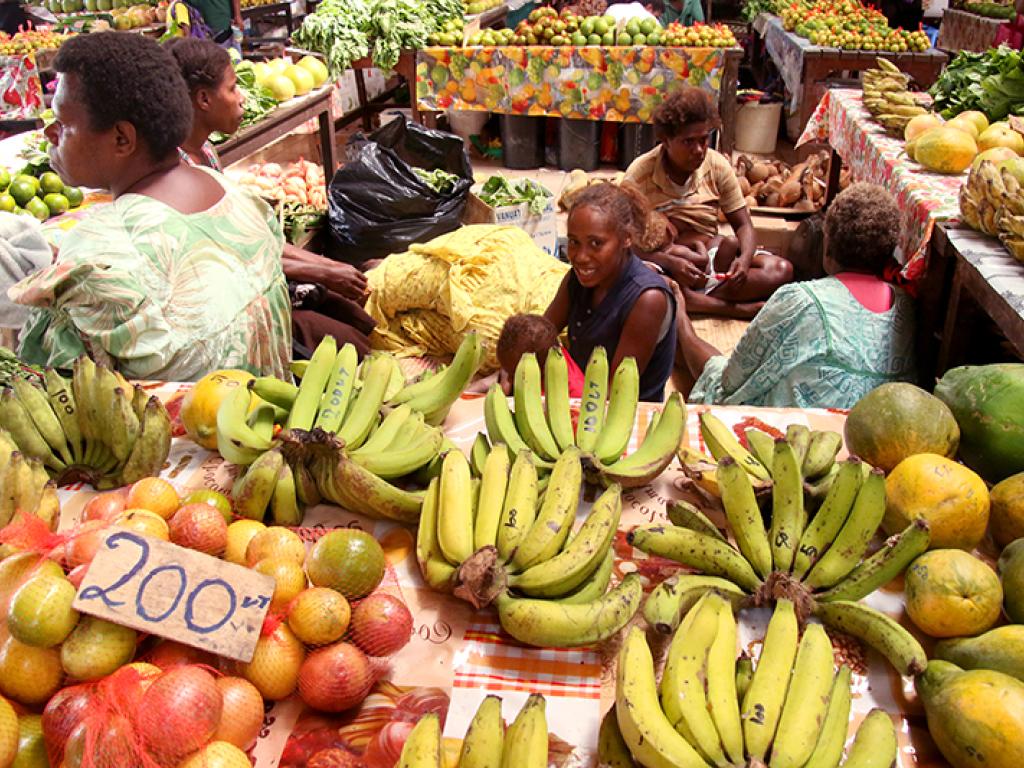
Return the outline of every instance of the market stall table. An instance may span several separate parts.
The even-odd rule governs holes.
[[[242,8],[241,13],[242,18],[254,21],[262,21],[271,20],[285,23],[289,37],[294,30],[294,21],[290,2],[278,2],[269,4]]]
[[[807,124],[826,86],[825,81],[836,73],[847,71],[861,71],[877,67],[876,60],[882,58],[891,61],[923,87],[930,86],[938,77],[947,59],[946,54],[934,49],[923,52],[902,52],[846,50],[814,45],[808,40],[784,29],[783,21],[777,16],[761,12],[754,20],[753,27],[759,40],[759,49],[755,53],[755,61],[760,50],[766,51],[780,72],[790,97],[790,111],[797,113],[799,122],[798,132]]]
[[[1004,22],[998,19],[988,18],[962,10],[946,9],[943,14],[936,47],[950,53],[965,51],[981,52],[994,47],[998,29]]]
[[[452,110],[486,111],[501,114],[649,123],[654,110],[675,82],[688,82],[717,96],[722,120],[721,152],[731,152],[735,128],[736,92],[741,49],[701,48],[565,46],[485,46],[469,48],[435,47],[416,53],[416,106],[420,112]]]

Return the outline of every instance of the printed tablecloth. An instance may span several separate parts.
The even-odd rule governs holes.
[[[14,120],[34,118],[44,109],[42,86],[34,54],[13,56],[0,56],[0,111],[0,118]]]
[[[833,89],[828,91],[816,109],[796,146],[809,142],[828,142],[851,170],[853,180],[871,182],[884,186],[895,196],[901,212],[902,226],[897,255],[905,279],[916,280],[923,276],[927,266],[928,248],[936,221],[955,220],[959,218],[959,191],[967,175],[943,175],[927,171],[906,157],[904,140],[886,135],[883,128],[872,120],[863,106],[861,90]]]
[[[483,110],[505,114],[558,117],[626,122],[649,122],[654,110],[671,90],[685,83],[705,89],[716,96],[721,92],[726,59],[725,49],[645,47],[504,46],[464,48],[430,48],[417,52],[416,93],[420,110]]]
[[[823,50],[821,46],[814,46],[806,39],[785,31],[781,18],[772,14],[760,13],[753,22],[754,30],[762,37],[766,50],[779,71],[789,95],[789,109],[794,112],[798,110],[803,87],[803,66],[806,53]]]
[[[616,642],[579,649],[536,649],[521,645],[502,632],[493,611],[474,612],[465,601],[433,592],[423,584],[414,556],[414,530],[357,516],[325,504],[308,510],[300,533],[308,543],[337,527],[359,527],[372,532],[383,544],[390,567],[383,587],[401,596],[414,614],[414,634],[409,644],[390,659],[390,673],[356,712],[330,716],[308,710],[296,697],[268,706],[263,731],[253,752],[256,768],[301,767],[318,751],[337,747],[356,753],[367,768],[391,768],[398,755],[388,747],[405,736],[416,717],[427,711],[437,711],[443,719],[449,758],[457,757],[460,739],[483,696],[496,692],[504,701],[504,717],[510,722],[531,690],[546,695],[553,766],[594,766],[600,717],[613,704]],[[941,765],[908,681],[899,678],[881,658],[851,638],[835,636],[835,655],[853,668],[854,722],[858,722],[872,707],[880,706],[902,720],[898,729],[901,746],[900,766]],[[665,501],[689,497],[688,481],[677,463],[649,486],[626,492],[616,545],[616,580],[629,572],[640,572],[648,590],[676,570],[676,565],[635,552],[625,541],[625,533],[637,524],[665,519]],[[236,469],[186,439],[175,439],[163,474],[182,494],[204,487],[229,492]],[[711,409],[736,431],[754,425],[780,436],[790,423],[841,431],[845,416],[835,411],[740,408]],[[445,433],[466,452],[478,432],[485,430],[481,397],[457,401],[445,424]],[[741,613],[740,646],[756,657],[770,611],[763,608]],[[93,495],[92,489],[71,488],[63,490],[62,528],[73,527],[85,502]],[[888,589],[874,593],[868,602],[898,619],[903,613],[901,592]],[[190,385],[158,384],[151,387],[174,411]],[[687,442],[703,450],[698,423],[698,408],[689,408]],[[632,452],[649,420],[650,405],[640,404]],[[722,513],[708,510],[718,525],[725,527]],[[664,653],[666,644],[653,640],[656,654]],[[591,504],[584,502],[577,517],[584,519]]]
[[[961,10],[947,9],[943,14],[936,47],[949,52],[970,51],[981,52],[994,47],[998,28],[1003,22],[999,20],[984,17]]]

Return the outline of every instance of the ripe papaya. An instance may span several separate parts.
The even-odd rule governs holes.
[[[995,628],[976,637],[959,638],[940,641],[935,645],[935,654],[936,658],[954,663],[964,669],[986,669],[1001,672],[1024,682],[1024,625],[1013,624]]]
[[[997,566],[1004,592],[1004,610],[1011,621],[1018,624],[1024,624],[1024,537],[1011,543],[1002,551]]]
[[[950,408],[960,428],[960,459],[991,483],[997,483],[1013,474],[1024,471],[1024,364],[1007,363],[982,366],[964,366],[949,370],[936,385],[935,395]]]

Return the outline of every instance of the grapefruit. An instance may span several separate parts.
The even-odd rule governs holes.
[[[52,648],[40,648],[24,644],[9,635],[0,642],[0,694],[28,706],[43,704],[60,688],[64,675],[61,665],[59,650]]]
[[[326,712],[341,712],[358,705],[366,698],[375,681],[375,676],[368,657],[358,648],[352,644],[341,642],[311,652],[303,663],[298,683],[300,697],[311,707]]]
[[[284,73],[292,82],[295,88],[295,95],[300,96],[304,95],[315,87],[315,82],[312,73],[306,69],[297,65],[291,65],[286,69]]]
[[[84,681],[93,680],[106,676],[132,660],[136,647],[137,634],[133,629],[87,615],[82,617],[67,639],[60,647],[60,659],[65,672],[74,679]]]
[[[206,745],[213,736],[221,719],[223,704],[222,694],[212,674],[198,667],[182,666],[167,671],[150,684],[143,697],[137,713],[138,729],[146,743],[147,750],[159,763],[174,765],[184,757]]]
[[[37,647],[48,648],[59,644],[65,640],[74,628],[79,619],[79,613],[71,606],[77,591],[65,577],[45,574],[28,579],[13,595],[7,614],[7,625],[11,635],[21,642]]]
[[[1002,608],[1003,593],[1000,581],[994,570],[973,555],[958,549],[936,549],[922,555],[910,565],[905,575],[905,592],[907,613],[916,626],[932,637],[945,638],[977,635],[991,628],[998,619]]]
[[[305,655],[305,649],[286,624],[282,623],[270,634],[262,636],[257,640],[253,656],[249,663],[238,664],[238,673],[255,686],[265,700],[278,700],[286,698],[293,693],[298,684],[299,675]]]
[[[385,567],[385,557],[381,547],[374,537],[363,531],[352,529],[339,529],[330,532],[317,541],[310,552],[306,562],[307,573],[313,585],[329,587],[338,591],[351,600],[366,596],[377,587],[383,578]]]
[[[36,714],[25,714],[19,717],[19,744],[17,756],[10,768],[49,768],[49,764],[42,729],[41,716]]]
[[[915,143],[914,154],[915,160],[929,170],[945,174],[958,174],[967,169],[977,154],[978,150],[974,137],[968,132],[959,129],[951,122],[943,126],[931,129],[919,136]],[[963,121],[963,126],[974,126],[968,121]]]
[[[945,457],[930,453],[913,455],[899,463],[886,480],[887,507],[882,526],[889,535],[903,531],[914,519],[923,518],[929,523],[931,534],[930,549],[954,548],[972,550],[985,535],[988,523],[990,506],[988,489],[983,480],[972,470]]]
[[[314,87],[319,87],[325,83],[330,75],[327,66],[317,58],[308,55],[299,60],[298,65],[310,72],[314,80]]]
[[[11,766],[19,749],[19,730],[18,717],[10,703],[0,696],[0,766]]]
[[[165,541],[170,541],[168,524],[162,517],[150,511],[142,509],[128,509],[116,518],[112,524],[154,538]]]
[[[265,83],[265,87],[269,90],[276,100],[280,102],[286,101],[292,98],[296,95],[296,90],[294,82],[283,73],[279,73],[270,76]]]
[[[246,386],[254,377],[250,372],[236,369],[226,369],[212,372],[201,378],[186,395],[182,402],[180,417],[187,434],[194,442],[209,450],[217,450],[216,428],[216,417],[220,404],[228,394],[240,386]]]
[[[246,749],[255,741],[262,726],[264,714],[264,701],[258,690],[244,678],[232,676],[218,678],[216,682],[222,696],[223,704],[221,718],[213,738],[219,741],[228,742],[239,748]]]
[[[306,586],[306,576],[300,564],[291,559],[279,557],[270,557],[259,561],[253,566],[253,570],[273,578],[275,584],[269,609],[275,613],[284,611],[288,605]]]
[[[159,477],[146,477],[133,484],[128,493],[126,500],[126,507],[130,508],[147,510],[156,514],[167,521],[174,515],[181,503],[178,493],[172,484]]]
[[[179,768],[251,768],[252,764],[247,755],[235,745],[226,741],[220,740],[211,742],[180,764]]]
[[[217,508],[205,503],[183,505],[171,519],[169,525],[170,540],[177,545],[218,557],[224,553],[227,543],[227,524],[222,514]]]

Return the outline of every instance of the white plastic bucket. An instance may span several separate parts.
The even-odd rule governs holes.
[[[451,131],[462,138],[464,142],[468,145],[471,136],[480,134],[489,117],[489,112],[472,110],[450,110],[446,113]]]
[[[740,151],[757,154],[771,154],[775,152],[783,104],[779,103],[762,104],[751,102],[742,105],[736,112],[735,148]]]

